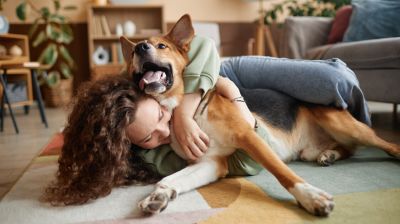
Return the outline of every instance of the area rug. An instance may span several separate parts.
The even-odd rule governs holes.
[[[57,155],[62,144],[62,135],[56,134],[49,143],[7,194],[0,203],[0,217],[1,223],[74,223],[103,224],[158,223],[162,224],[171,223],[202,223],[206,224],[229,223],[273,223],[357,223],[400,223],[400,161],[390,157],[375,148],[362,149],[353,157],[329,167],[320,167],[313,163],[295,162],[288,164],[293,170],[312,184],[321,188],[334,195],[336,205],[332,214],[327,218],[319,218],[310,215],[298,207],[291,196],[283,189],[272,175],[265,171],[256,176],[235,178],[227,178],[194,191],[182,195],[176,200],[170,203],[168,208],[162,214],[148,217],[141,214],[136,205],[143,198],[152,191],[153,186],[133,186],[114,189],[110,195],[85,205],[62,207],[53,207],[38,201],[43,189],[52,179],[57,168]]]

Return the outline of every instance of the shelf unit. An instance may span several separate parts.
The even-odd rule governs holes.
[[[14,34],[0,34],[0,44],[4,46],[7,50],[7,54],[0,56],[0,67],[4,66],[2,65],[16,64],[30,61],[29,52],[29,48],[28,37],[24,35]],[[15,83],[19,81],[24,81],[26,85],[26,100],[16,102],[12,102],[12,107],[26,106],[30,106],[33,102],[32,83],[31,77],[30,70],[26,69],[8,69],[7,72],[7,83]],[[22,56],[12,56],[8,54],[9,49],[14,45],[16,45],[22,49]],[[1,84],[0,87],[0,97],[2,97],[3,91]],[[3,69],[0,69],[0,72],[3,73]]]
[[[135,35],[127,38],[135,42],[143,40],[155,35],[162,35],[165,31],[165,27],[163,10],[163,6],[133,5],[107,5],[103,6],[91,5],[88,9],[88,35],[89,57],[91,75],[91,79],[96,79],[105,75],[111,75],[120,73],[124,66],[124,61],[122,57],[122,53],[120,47],[119,36],[116,35],[116,29],[118,23],[124,26],[124,23],[129,20],[135,24],[136,30]],[[93,55],[96,49],[101,46],[108,52],[110,59],[106,64],[96,64],[93,59]]]

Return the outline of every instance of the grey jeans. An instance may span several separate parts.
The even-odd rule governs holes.
[[[239,87],[253,89],[270,89],[284,93],[301,101],[318,104],[333,106],[346,109],[358,120],[370,126],[371,124],[368,107],[358,81],[353,71],[348,68],[344,62],[336,58],[325,60],[304,60],[280,58],[276,58],[261,56],[240,56],[223,61],[221,65],[220,74],[230,79]]]

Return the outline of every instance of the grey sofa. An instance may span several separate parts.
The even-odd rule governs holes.
[[[332,21],[332,18],[312,17],[289,17],[285,22],[282,40],[280,44],[280,56],[291,58],[317,59],[338,58],[342,60],[356,73],[367,100],[380,102],[393,103],[394,107],[394,113],[396,113],[397,106],[400,102],[400,37],[378,39],[362,41],[337,43],[332,45],[326,45]]]

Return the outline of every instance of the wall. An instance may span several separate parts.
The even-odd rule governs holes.
[[[164,5],[164,18],[166,22],[176,21],[179,17],[185,13],[190,13],[193,19],[197,21],[207,21],[230,22],[248,22],[253,21],[257,18],[258,12],[258,1],[244,0],[148,0],[143,4],[152,5]],[[77,10],[64,13],[72,20],[70,21],[78,23],[86,22],[86,7],[93,1],[89,0],[62,0],[62,4],[74,5],[77,6]],[[7,16],[11,23],[20,23],[15,14],[15,9],[21,0],[8,0],[4,5],[3,15]],[[38,8],[47,4],[51,4],[51,0],[33,0],[35,4]],[[278,2],[282,0],[272,0],[264,2],[264,8],[269,8],[274,2]]]
[[[164,21],[168,24],[174,23],[183,13],[190,13],[194,21],[214,21],[220,24],[221,37],[223,52],[224,56],[233,56],[247,54],[247,45],[249,38],[254,37],[255,31],[255,24],[252,22],[257,18],[258,2],[247,0],[148,0],[146,4],[153,5],[164,5]],[[82,82],[89,79],[89,64],[87,54],[82,52],[88,52],[87,41],[86,7],[91,4],[91,0],[60,0],[64,4],[73,5],[77,6],[77,10],[71,11],[65,14],[71,19],[75,39],[68,48],[77,60],[74,83],[76,87]],[[4,5],[3,15],[7,16],[11,24],[10,32],[22,34],[27,34],[33,18],[24,23],[18,20],[15,14],[15,9],[21,0],[8,0]],[[50,0],[32,0],[38,8],[50,3]],[[31,59],[36,59],[40,52],[40,48],[31,48]],[[276,1],[271,0],[264,3],[266,8]]]

